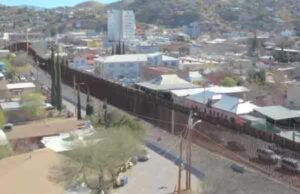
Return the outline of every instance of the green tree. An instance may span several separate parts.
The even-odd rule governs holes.
[[[0,145],[0,160],[4,158],[9,156],[12,152],[11,147],[8,145]]]
[[[273,50],[272,55],[276,62],[277,61],[284,63],[287,63],[289,60],[288,55],[283,49],[283,48],[279,51],[274,51]]]
[[[203,86],[203,81],[199,80],[191,82],[195,85],[202,86]]]
[[[30,69],[30,67],[34,62],[32,58],[33,57],[28,56],[25,52],[20,52],[16,54],[16,57],[13,57],[10,62],[12,66],[17,67],[15,68],[20,68],[20,70],[27,71],[31,70]]]
[[[261,84],[265,84],[266,78],[266,74],[265,70],[256,71],[252,70],[253,71],[249,71],[247,75],[247,78],[248,82]]]
[[[5,121],[5,116],[3,112],[1,110],[0,113],[0,128],[4,125]]]
[[[21,52],[19,53],[16,54],[18,55],[10,55],[5,59],[6,65],[6,77],[14,81],[17,80],[17,75],[20,74],[28,72],[31,70],[31,64],[33,64],[33,59],[30,57],[25,54],[27,53]]]
[[[94,109],[91,103],[89,91],[88,90],[86,105],[86,115],[89,116],[93,115],[94,113]]]
[[[21,106],[24,111],[33,119],[35,119],[41,116],[43,116],[44,112],[43,105],[44,101],[44,97],[39,93],[37,92],[33,92],[35,93],[26,94],[22,96],[21,97]]]
[[[235,86],[236,84],[236,82],[233,78],[229,77],[225,77],[223,81],[222,82],[222,86],[229,87]]]
[[[68,184],[75,181],[86,184],[85,185],[90,189],[96,193],[102,193],[100,192],[108,193],[112,188],[114,183],[122,171],[123,167],[130,158],[139,153],[141,149],[141,140],[135,136],[132,130],[126,127],[120,128],[99,129],[97,135],[90,139],[83,141],[86,143],[75,143],[72,151],[68,152],[67,156],[53,172],[53,178],[60,182],[62,181]]]

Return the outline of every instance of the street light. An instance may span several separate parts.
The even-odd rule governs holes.
[[[189,191],[191,188],[191,178],[192,160],[192,153],[191,149],[192,145],[192,132],[197,124],[199,124],[203,121],[199,119],[195,122],[193,121],[193,117],[195,114],[191,111],[189,116],[188,125],[188,133],[187,137],[188,145],[187,158],[188,168],[186,172],[187,174],[186,186]]]
[[[193,129],[196,125],[202,122],[202,120],[200,120],[200,119],[195,122],[193,122],[193,116],[197,114],[193,114],[193,112],[191,111],[189,116],[188,125],[189,129]]]

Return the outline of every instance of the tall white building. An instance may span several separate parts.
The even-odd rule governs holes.
[[[123,41],[130,40],[134,39],[135,35],[135,15],[133,11],[129,10],[110,10],[107,12],[108,22],[108,40],[111,41]]]

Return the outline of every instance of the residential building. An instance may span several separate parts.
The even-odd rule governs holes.
[[[108,30],[108,40],[113,42],[131,40],[135,38],[135,15],[133,11],[131,10],[109,10],[107,13],[108,22],[107,26]]]
[[[174,74],[175,72],[174,70],[166,67],[153,67],[143,66],[142,69],[141,76],[141,80],[146,81],[148,81],[156,78],[162,75],[170,74]]]
[[[283,52],[286,56],[288,61],[293,62],[299,62],[300,60],[300,50],[292,49],[286,49],[288,48],[283,49],[278,47],[274,49],[275,54],[276,53],[279,53]]]
[[[31,82],[25,82],[21,83],[17,83],[7,84],[6,86],[8,90],[9,96],[7,97],[12,98],[18,98],[25,94],[32,93],[36,88],[35,84]]]
[[[123,78],[127,78],[139,80],[141,76],[141,71],[143,66],[159,66],[168,67],[176,69],[179,64],[179,59],[168,56],[163,55],[160,53],[154,53],[152,54],[140,54],[120,55],[116,55],[105,57],[95,59],[96,66],[98,67],[98,72],[100,73],[100,77],[110,80],[119,80]]]
[[[93,66],[95,62],[94,59],[95,59],[95,55],[93,54],[80,54],[76,55],[73,59],[73,61],[72,65],[77,68],[85,66]]]
[[[172,100],[170,93],[171,90],[182,89],[186,89],[195,88],[196,86],[189,82],[183,79],[182,79],[175,74],[168,74],[166,75],[162,75],[156,78],[149,81],[138,83],[136,85],[137,88],[142,91],[155,94],[156,96],[160,96],[170,100]]]
[[[285,129],[295,129],[296,125],[299,126],[300,113],[298,110],[294,110],[281,106],[267,106],[263,107],[258,107],[254,109],[255,113],[257,116],[265,118],[267,122],[267,124],[277,126],[284,126]]]
[[[186,89],[173,90],[171,91],[172,97],[174,102],[178,104],[184,105],[185,99],[186,97],[190,96],[203,92],[212,92],[216,94],[226,95],[235,97],[243,99],[246,99],[246,96],[249,91],[249,89],[245,87],[241,86],[228,87],[218,86],[211,86],[213,87],[202,88],[196,87],[198,88]]]
[[[42,33],[29,32],[25,33],[27,32],[20,32],[16,33],[17,32],[13,33],[7,33],[8,40],[11,42],[19,42],[29,40],[29,41],[38,40],[42,40],[44,38]]]
[[[160,52],[160,46],[157,44],[142,43],[142,44],[135,45],[133,48],[129,48],[132,49],[130,50],[136,53],[151,53]]]
[[[32,120],[31,114],[30,116],[27,112],[27,111],[22,108],[22,105],[20,101],[11,101],[7,102],[4,102],[0,103],[0,110],[4,113],[6,122],[11,123],[23,122]],[[49,110],[47,109],[52,107],[52,105],[50,104],[45,103],[40,107],[46,110]],[[39,119],[41,119],[45,117],[45,115],[41,114],[40,116],[39,114]]]
[[[239,98],[222,94],[215,93],[210,91],[204,91],[190,96],[185,99],[184,106],[196,110],[200,113],[216,118],[223,119],[233,122],[239,121],[241,115],[245,115],[253,112],[257,106],[248,101],[245,101]]]

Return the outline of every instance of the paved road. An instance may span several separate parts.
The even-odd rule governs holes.
[[[117,194],[165,194],[173,192],[178,180],[178,167],[174,163],[167,159],[163,157],[159,154],[149,149],[148,152],[151,157],[149,161],[145,162],[140,162],[130,170],[125,173],[126,176],[128,176],[128,185],[117,190]],[[196,177],[192,176],[192,187],[194,191],[201,191],[201,185],[198,181]],[[185,181],[186,180],[182,179],[182,185],[185,186]]]
[[[217,155],[202,148],[194,144],[192,150],[193,156],[192,160],[193,168],[193,172],[201,181],[205,192],[211,194],[300,194],[299,190],[297,191],[285,184],[283,184],[275,180],[269,178],[263,174],[245,167],[247,172],[241,174],[234,172],[230,167],[234,162],[221,156]],[[161,154],[173,162],[178,162],[178,143],[178,138],[169,134],[162,130],[148,124],[147,123],[148,134],[146,139],[148,143],[152,143],[149,147],[158,153],[163,153],[167,150],[168,154]],[[75,101],[76,98],[73,89],[65,85],[62,85],[62,95],[67,98]],[[39,79],[43,84],[50,85],[49,76],[39,70]],[[95,110],[102,105],[97,99],[93,99]],[[82,105],[85,106],[85,102],[86,96],[81,93]],[[64,99],[64,103],[71,109],[75,107]],[[163,166],[158,165],[156,169],[163,168]],[[162,138],[162,141],[157,141],[158,137]]]
[[[221,156],[215,154],[197,145],[193,145],[192,150],[193,155],[192,162],[193,167],[204,173],[204,177],[200,179],[204,187],[203,190],[210,194],[271,194],[295,194],[300,192],[293,189],[287,185],[280,183],[275,180],[270,179],[263,174],[254,170],[248,168],[244,166],[246,172],[242,174],[237,173],[232,170],[230,166],[236,162],[234,162]],[[161,148],[166,149],[173,146],[178,140],[178,138],[172,135],[152,126],[153,127],[148,128],[148,135],[147,140],[151,142]],[[174,155],[179,155],[179,147],[177,146],[169,152]],[[158,141],[157,140],[159,136],[162,140]]]

